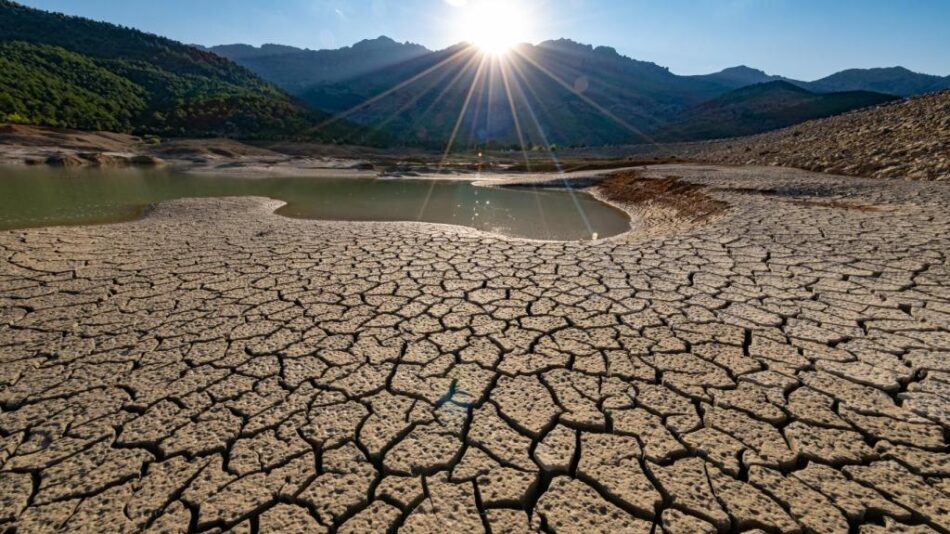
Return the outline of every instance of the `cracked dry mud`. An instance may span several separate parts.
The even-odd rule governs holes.
[[[950,189],[938,184],[843,179],[785,170],[684,168],[675,171],[732,206],[711,221],[595,243],[546,243],[503,239],[443,225],[295,221],[272,214],[276,202],[260,199],[193,199],[162,204],[141,221],[105,226],[0,232],[0,530],[130,532],[246,531],[277,532],[741,532],[950,532],[950,353]]]

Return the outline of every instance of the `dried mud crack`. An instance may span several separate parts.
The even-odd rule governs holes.
[[[676,212],[691,223],[589,244],[510,240],[445,226],[398,223],[335,223],[286,219],[272,213],[276,203],[258,198],[195,199],[159,204],[141,221],[112,225],[0,232],[0,530],[131,532],[616,532],[924,532],[950,533],[950,189],[943,184],[832,178],[800,171],[678,166],[608,179],[600,193],[619,202]]]

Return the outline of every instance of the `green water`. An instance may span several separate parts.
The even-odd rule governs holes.
[[[0,168],[0,229],[117,222],[139,218],[148,205],[165,200],[190,197],[259,196],[280,199],[288,203],[276,212],[289,217],[312,219],[368,221],[419,221],[459,225],[508,236],[552,240],[589,240],[595,232],[601,238],[621,233],[629,229],[629,220],[624,213],[585,194],[565,190],[477,187],[468,182],[353,178],[318,178],[306,177],[244,178],[178,174],[160,170],[136,170],[60,169],[42,167]]]

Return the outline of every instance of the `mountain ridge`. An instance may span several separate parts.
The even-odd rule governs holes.
[[[337,114],[343,114],[355,122],[400,136],[401,142],[423,144],[451,139],[462,146],[493,144],[497,146],[604,145],[655,141],[657,135],[667,138],[696,138],[664,127],[674,123],[689,124],[690,117],[680,115],[757,80],[782,81],[786,94],[795,82],[746,67],[731,68],[709,76],[681,76],[660,65],[623,56],[610,47],[595,47],[564,38],[536,44],[520,44],[501,62],[508,67],[498,68],[492,61],[483,80],[477,74],[477,52],[461,45],[417,57],[339,82],[314,85],[297,94],[312,106]],[[731,105],[737,116],[758,116],[764,119],[758,126],[750,119],[709,130],[721,138],[750,134],[788,125],[788,117],[814,118],[883,102],[890,99],[868,95],[836,95],[823,98],[809,95],[810,107],[795,109],[793,104],[784,104],[783,116],[762,114],[755,110],[782,107],[781,101],[765,105],[761,98],[743,111]],[[506,73],[510,81],[509,87],[495,80],[503,78]],[[465,61],[471,63],[470,72],[462,72]],[[510,93],[513,103],[499,102]]]
[[[901,96],[908,96],[942,90],[950,87],[950,77],[916,72],[902,66],[873,68],[854,68],[842,70],[814,80],[800,80],[777,74],[769,74],[759,69],[742,64],[705,74],[677,75],[669,69],[654,62],[634,58],[620,53],[614,47],[582,43],[568,38],[543,40],[535,45],[524,43],[518,46],[527,45],[537,47],[555,49],[575,53],[587,52],[598,56],[626,60],[680,77],[713,81],[727,86],[729,90],[744,86],[771,81],[784,80],[815,92],[830,92],[852,90],[868,90]],[[371,39],[364,39],[352,45],[333,49],[312,49],[269,43],[257,47],[245,44],[218,45],[203,48],[230,58],[254,55],[274,55],[279,49],[281,53],[309,53],[334,52],[353,49],[367,43],[386,42],[392,45],[417,47],[421,51],[432,53],[442,52],[466,44],[461,42],[436,51],[412,42],[400,42],[384,35]],[[879,86],[875,88],[874,83],[881,84],[880,80],[889,76],[900,81],[903,77],[910,80],[888,92],[887,87]],[[258,51],[250,54],[227,50],[232,47]],[[271,53],[265,54],[260,53],[266,48],[271,49]]]
[[[854,69],[812,81],[796,80],[742,65],[703,75],[679,75],[662,65],[625,56],[612,47],[587,44],[565,38],[519,44],[505,57],[510,69],[487,68],[489,77],[508,73],[512,87],[479,79],[474,54],[463,54],[473,72],[463,73],[459,53],[471,47],[463,42],[441,50],[415,49],[413,53],[399,55],[406,46],[384,36],[336,50],[285,53],[282,57],[318,63],[335,56],[348,57],[342,71],[331,62],[318,67],[311,63],[304,68],[327,71],[319,78],[294,79],[289,62],[261,57],[264,47],[250,50],[258,56],[242,64],[277,83],[315,108],[349,117],[356,122],[397,136],[402,144],[438,144],[450,139],[466,147],[489,143],[504,146],[615,144],[650,142],[655,136],[694,139],[696,135],[681,130],[674,135],[673,124],[700,126],[701,104],[753,85],[780,81],[790,85],[744,104],[730,103],[728,115],[739,121],[701,130],[727,137],[758,133],[767,128],[787,126],[789,118],[809,119],[885,102],[886,98],[854,92],[865,91],[902,96],[924,92],[931,86],[939,89],[943,78],[901,70],[884,77],[879,69]],[[800,97],[795,104],[788,100],[791,84],[808,92],[829,95]],[[351,50],[372,42],[378,55],[352,54]],[[497,102],[498,95],[508,91],[515,100],[526,100],[511,106]],[[283,69],[279,78],[268,72],[270,67]],[[474,109],[462,109],[469,98]],[[756,128],[751,116],[763,119]],[[516,112],[525,114],[517,120],[511,115]],[[212,48],[236,56],[234,51]]]
[[[950,76],[943,77],[915,72],[901,66],[894,67],[861,69],[847,69],[806,84],[811,90],[828,91],[853,90],[859,89],[885,93],[904,97],[928,93],[950,88]]]
[[[822,118],[853,110],[876,106],[896,100],[900,97],[865,91],[848,91],[825,93],[815,93],[783,79],[742,87],[706,102],[681,114],[676,120],[655,132],[654,137],[663,141],[686,141],[738,137],[791,126],[810,120]]]
[[[243,44],[221,45],[205,48],[211,52],[227,58],[253,71],[288,91],[298,93],[313,85],[340,81],[357,76],[428,53],[433,52],[420,45],[408,42],[400,43],[386,36],[381,36],[374,39],[364,39],[350,46],[334,49],[315,50],[268,43],[259,47]]]

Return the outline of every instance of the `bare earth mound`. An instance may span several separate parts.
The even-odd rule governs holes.
[[[882,178],[902,178],[928,180],[950,180],[950,90],[900,102],[804,123],[785,129],[749,137],[671,147],[672,152],[684,159],[743,165],[767,165],[791,167],[827,173]]]

